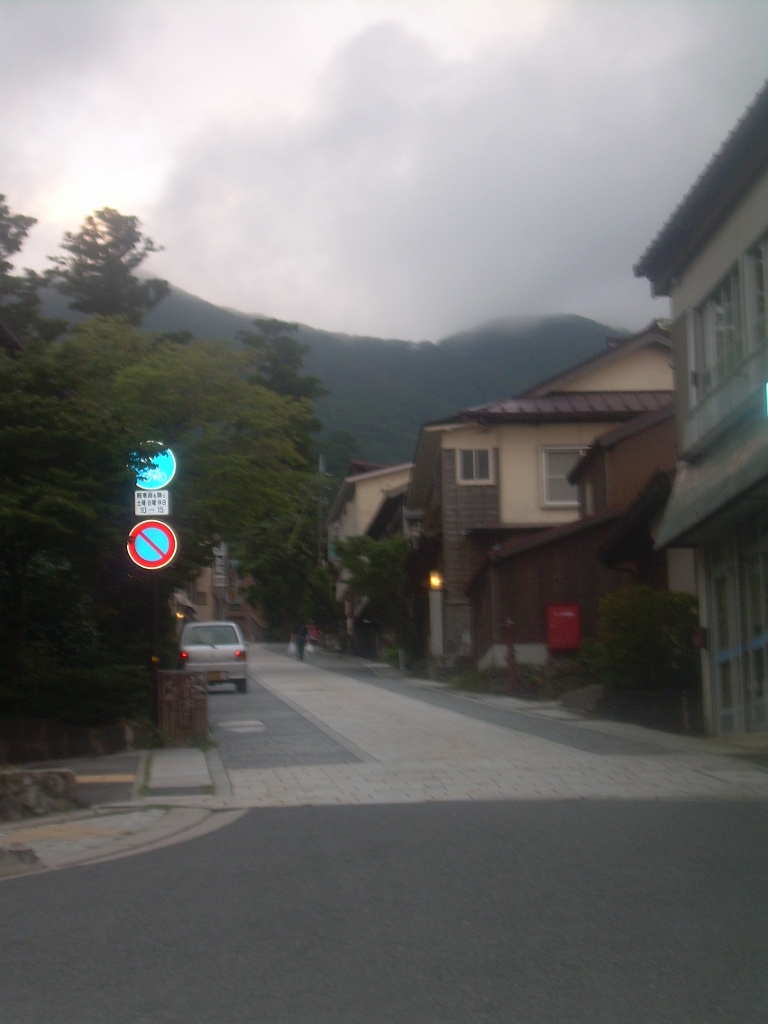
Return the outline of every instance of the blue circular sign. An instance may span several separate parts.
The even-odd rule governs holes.
[[[130,532],[127,546],[128,554],[134,563],[146,569],[161,569],[172,561],[177,551],[178,543],[175,533],[166,523],[154,520],[149,520],[135,525]]]
[[[171,449],[166,449],[152,457],[150,465],[144,468],[137,474],[136,483],[139,488],[149,490],[159,489],[167,486],[174,477],[176,470],[176,461]]]

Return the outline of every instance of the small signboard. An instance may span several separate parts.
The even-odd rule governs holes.
[[[167,524],[157,520],[146,520],[135,525],[130,532],[127,547],[128,553],[133,562],[140,567],[148,569],[159,569],[168,565],[173,559],[177,551],[178,543],[175,533]]]
[[[225,542],[213,547],[212,586],[219,588],[225,588],[228,584],[227,561],[227,546]]]
[[[143,517],[148,516],[168,516],[170,513],[170,492],[167,490],[157,490],[153,491],[145,490],[140,491],[135,491],[135,515]]]

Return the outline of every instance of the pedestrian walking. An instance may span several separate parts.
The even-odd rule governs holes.
[[[296,655],[298,660],[303,660],[304,656],[304,652],[307,636],[307,628],[306,624],[302,623],[294,631],[294,640],[296,647]]]

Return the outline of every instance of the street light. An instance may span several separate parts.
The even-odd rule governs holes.
[[[430,590],[442,590],[443,582],[442,576],[438,571],[430,572],[429,581]]]

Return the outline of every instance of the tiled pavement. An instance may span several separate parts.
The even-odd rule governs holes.
[[[261,685],[362,754],[365,759],[350,763],[229,768],[228,773],[232,789],[231,804],[251,807],[489,799],[637,798],[768,798],[768,772],[725,756],[711,743],[654,735],[652,742],[611,735],[611,753],[599,753],[604,732],[596,731],[588,738],[579,725],[560,721],[545,723],[556,740],[544,738],[536,728],[514,728],[468,715],[465,704],[446,707],[290,659],[265,647],[254,647],[249,660]],[[636,730],[640,736],[651,737],[645,730]]]

